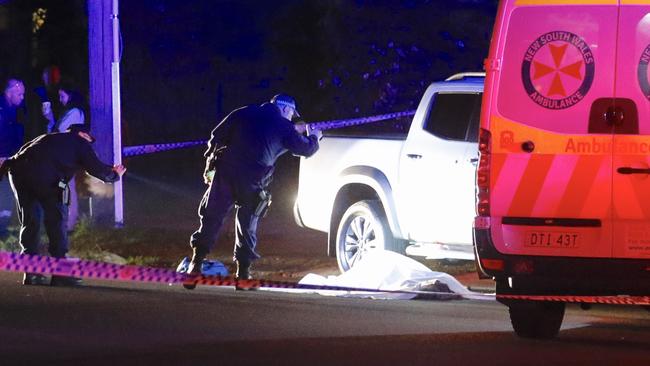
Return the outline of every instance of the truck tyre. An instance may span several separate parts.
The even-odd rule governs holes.
[[[393,251],[403,254],[404,248],[401,241],[394,238],[384,211],[379,201],[373,200],[363,200],[353,204],[345,211],[340,220],[338,225],[336,237],[336,254],[338,265],[342,273],[345,272],[354,266],[368,251],[381,249]]]
[[[518,336],[523,338],[550,339],[556,337],[560,329],[565,311],[565,303],[561,302],[525,301],[516,301],[508,305],[511,322],[515,332]]]

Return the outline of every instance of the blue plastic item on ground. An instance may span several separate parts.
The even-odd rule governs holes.
[[[216,276],[218,275],[223,276],[227,276],[229,272],[223,263],[215,260],[204,260],[201,267],[201,274],[207,276]],[[178,266],[175,272],[182,273],[187,273],[187,270],[190,263],[190,259],[185,256]]]

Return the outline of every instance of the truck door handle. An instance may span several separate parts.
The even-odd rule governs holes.
[[[650,168],[641,168],[623,167],[619,167],[616,171],[620,174],[650,174]]]
[[[469,159],[469,162],[474,165],[478,165],[477,164],[479,160],[478,158],[473,158]]]
[[[421,159],[422,157],[422,155],[418,154],[407,154],[407,157],[413,159]]]

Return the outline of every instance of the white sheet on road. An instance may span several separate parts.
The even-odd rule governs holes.
[[[299,283],[304,284],[323,286],[333,286],[390,291],[429,291],[433,294],[454,293],[469,299],[494,299],[494,296],[470,291],[452,276],[446,273],[433,271],[415,260],[391,251],[376,250],[366,253],[354,267],[341,275],[325,277],[314,274],[307,274]],[[307,290],[305,290],[309,292],[316,292],[323,295],[353,297],[365,297],[387,299],[412,299],[418,295],[414,293],[378,292],[360,291]]]

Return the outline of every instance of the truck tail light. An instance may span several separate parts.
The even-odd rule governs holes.
[[[490,216],[490,200],[489,195],[491,152],[491,134],[488,130],[481,128],[479,132],[479,165],[477,171],[476,179],[477,191],[476,208],[478,216]]]

